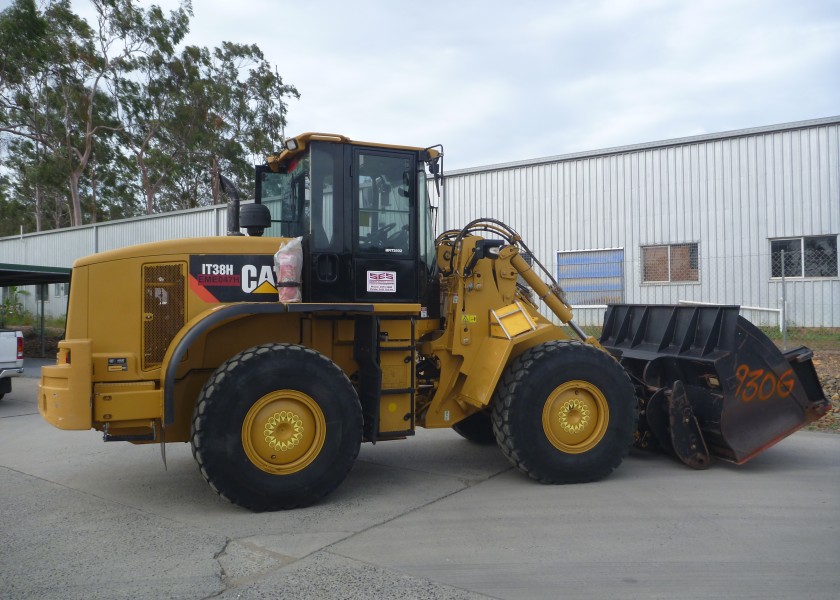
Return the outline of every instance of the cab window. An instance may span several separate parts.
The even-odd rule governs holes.
[[[410,221],[412,182],[411,160],[406,157],[390,156],[361,152],[357,154],[356,182],[358,193],[358,249],[363,252],[403,255],[412,253]]]

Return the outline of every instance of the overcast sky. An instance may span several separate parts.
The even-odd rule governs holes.
[[[840,115],[840,0],[572,0],[443,1],[195,0],[189,43],[213,47],[225,40],[258,44],[288,83],[296,85],[302,97],[290,103],[287,134],[315,131],[342,133],[354,139],[423,146],[443,143],[447,170],[829,116]],[[86,0],[73,0],[77,12],[89,11]],[[167,0],[159,3],[169,8],[177,3]]]

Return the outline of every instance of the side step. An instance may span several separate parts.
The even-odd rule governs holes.
[[[156,425],[155,421],[150,421],[150,427],[151,431],[148,433],[134,433],[128,434],[124,433],[112,434],[110,432],[109,422],[105,424],[103,430],[103,441],[107,442],[126,441],[130,442],[143,441],[157,441],[157,436]],[[138,428],[132,428],[132,430],[136,430]]]
[[[637,445],[641,447],[657,446],[675,455],[693,468],[707,468],[712,456],[741,464],[809,423],[821,418],[830,408],[811,361],[812,351],[803,347],[783,354],[757,327],[739,315],[740,306],[625,305],[608,305],[600,343],[619,360],[636,385],[640,411]]]

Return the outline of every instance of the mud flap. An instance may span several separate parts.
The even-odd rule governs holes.
[[[374,444],[377,440],[379,428],[379,406],[381,397],[382,379],[382,371],[379,360],[379,323],[376,316],[356,316],[354,335],[354,342],[353,355],[359,366],[358,376],[359,398],[362,407],[363,419],[363,432],[364,438]]]

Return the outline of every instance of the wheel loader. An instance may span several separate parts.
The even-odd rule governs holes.
[[[59,343],[57,364],[42,368],[38,408],[44,419],[60,429],[101,431],[106,442],[157,443],[189,442],[203,478],[224,499],[257,512],[313,505],[347,477],[362,444],[411,437],[417,427],[451,428],[473,442],[495,442],[513,465],[528,477],[546,484],[589,482],[603,478],[620,465],[632,445],[663,449],[695,468],[705,468],[714,457],[739,463],[823,414],[828,407],[806,348],[783,355],[733,307],[609,306],[601,339],[590,338],[576,325],[560,287],[538,261],[526,262],[527,245],[513,229],[495,219],[481,219],[435,236],[428,190],[442,178],[442,147],[410,147],[357,142],[339,135],[308,133],[287,140],[283,149],[255,169],[255,202],[242,204],[229,181],[221,181],[230,196],[229,235],[155,242],[103,252],[77,260],[73,268],[65,340]]]

